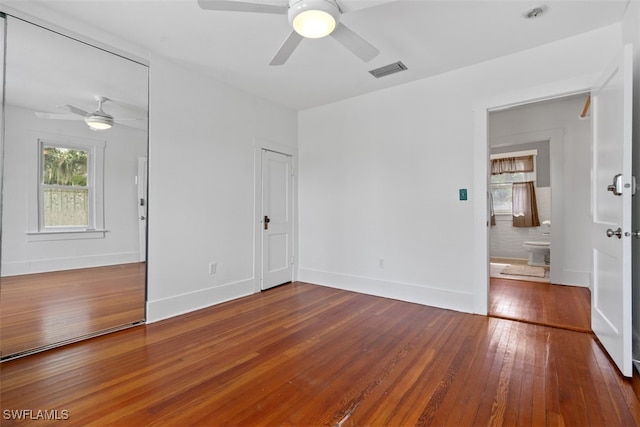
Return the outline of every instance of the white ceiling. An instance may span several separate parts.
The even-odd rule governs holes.
[[[59,15],[78,20],[151,51],[179,60],[208,73],[219,80],[282,105],[298,110],[320,105],[412,81],[544,44],[619,22],[629,0],[582,1],[558,0],[534,2],[530,0],[474,1],[392,0],[337,0],[348,12],[342,16],[341,21],[379,49],[381,54],[366,64],[330,37],[315,40],[305,39],[284,66],[268,66],[269,62],[291,30],[285,15],[210,11],[201,9],[195,0],[51,0],[43,1],[19,0],[2,2],[17,10],[38,11],[38,17],[45,19]],[[367,71],[400,60],[410,69],[378,80]],[[522,12],[540,4],[548,6],[545,14],[533,20],[523,19]],[[253,0],[257,2],[281,3],[287,0]]]

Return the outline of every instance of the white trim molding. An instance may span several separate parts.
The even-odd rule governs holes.
[[[254,282],[253,278],[249,278],[244,280],[213,286],[207,288],[162,299],[151,301],[147,301],[146,311],[147,315],[146,323],[151,323],[216,305],[252,294]]]
[[[112,265],[136,263],[139,262],[139,257],[138,252],[124,252],[122,253],[117,253],[93,255],[51,258],[24,261],[8,262],[2,262],[2,277],[58,271],[107,266]]]
[[[409,302],[468,313],[474,310],[474,294],[466,293],[428,286],[421,284],[407,283],[370,278],[347,274],[329,272],[301,267],[299,271],[299,277],[301,281],[323,286]]]

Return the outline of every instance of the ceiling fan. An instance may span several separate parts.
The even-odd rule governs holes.
[[[57,108],[68,111],[74,115],[62,114],[55,114],[51,113],[35,112],[35,114],[38,118],[45,119],[70,120],[84,120],[91,130],[97,131],[110,129],[116,122],[141,120],[138,118],[115,118],[104,111],[102,107],[103,103],[111,100],[109,98],[102,96],[98,96],[95,98],[98,103],[98,107],[96,111],[92,112],[88,112],[72,105],[59,105]]]
[[[263,2],[253,2],[230,0],[198,0],[199,6],[203,9],[208,10],[265,13],[288,15],[289,22],[293,29],[268,65],[283,65],[304,38],[320,38],[330,35],[345,47],[365,62],[371,60],[378,54],[379,50],[340,22],[340,16],[344,13],[344,9],[339,6],[336,0],[263,0]]]

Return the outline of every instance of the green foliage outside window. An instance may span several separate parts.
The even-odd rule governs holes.
[[[43,146],[43,168],[42,172],[43,190],[43,222],[45,227],[88,227],[89,191],[87,186],[88,176],[88,151],[48,146]]]
[[[55,147],[44,146],[43,149],[44,162],[43,179],[43,183],[49,185],[57,185],[87,187],[88,155],[87,151]]]

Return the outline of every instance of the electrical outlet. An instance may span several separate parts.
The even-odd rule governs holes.
[[[211,262],[209,265],[209,274],[212,275],[216,274],[217,268],[217,263],[215,262]]]

